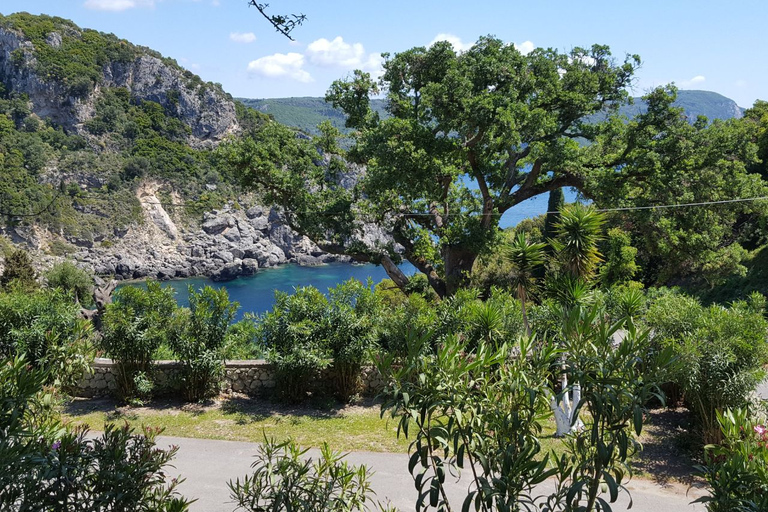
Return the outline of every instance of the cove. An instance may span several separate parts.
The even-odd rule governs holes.
[[[231,301],[240,302],[240,307],[235,320],[241,319],[245,313],[261,314],[273,308],[275,291],[293,292],[296,287],[313,286],[324,293],[338,284],[353,278],[365,283],[370,278],[375,284],[388,277],[383,267],[371,264],[332,263],[318,266],[301,266],[294,264],[288,264],[277,267],[260,270],[254,275],[225,282],[216,282],[204,277],[164,281],[160,286],[173,288],[176,292],[176,299],[180,306],[188,306],[188,287],[199,289],[207,285],[217,289],[226,287]],[[404,263],[400,268],[408,275],[413,275],[416,270],[410,263]],[[130,283],[122,286],[146,286],[142,283]]]
[[[177,303],[181,306],[188,306],[188,286],[199,289],[205,286],[210,286],[218,289],[223,287],[227,289],[231,300],[241,303],[235,320],[241,319],[245,313],[261,314],[273,308],[275,291],[293,292],[295,288],[303,286],[313,286],[324,293],[350,278],[354,278],[364,283],[370,278],[374,284],[388,277],[383,267],[371,264],[332,263],[319,266],[301,266],[294,264],[288,264],[273,268],[259,270],[255,275],[224,282],[216,282],[204,277],[165,281],[162,286],[172,287],[176,292]],[[542,194],[522,202],[507,212],[500,220],[500,228],[507,228],[515,226],[522,220],[540,215],[546,212],[548,200],[548,194]],[[576,190],[565,188],[565,202],[572,202],[578,200]],[[413,275],[416,271],[415,267],[406,261],[400,268],[408,275]],[[122,286],[143,286],[143,283],[130,283]]]

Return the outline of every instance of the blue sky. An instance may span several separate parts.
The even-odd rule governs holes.
[[[245,0],[1,0],[0,14],[22,11],[55,15],[71,19],[81,26],[111,32],[134,43],[148,46],[170,57],[208,81],[218,82],[235,97],[263,98],[297,96],[322,96],[330,83],[358,67],[374,73],[379,67],[381,52],[395,53],[416,46],[428,45],[437,38],[448,38],[457,46],[469,45],[480,36],[492,34],[525,50],[534,47],[551,47],[563,50],[596,43],[609,45],[619,60],[626,53],[638,53],[643,60],[633,92],[637,96],[654,86],[674,82],[681,88],[717,91],[747,108],[757,99],[768,100],[768,4],[765,0],[709,1],[670,0],[662,1],[593,0],[483,1],[421,0],[380,2],[335,0],[317,1],[271,0],[274,13],[300,12],[307,15],[307,24],[294,30],[295,43],[276,33]]]

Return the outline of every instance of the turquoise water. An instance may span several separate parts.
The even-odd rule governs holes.
[[[177,300],[181,306],[188,306],[188,286],[198,289],[207,285],[218,289],[224,287],[228,290],[231,300],[239,302],[241,306],[237,315],[238,320],[247,312],[259,314],[271,309],[274,303],[274,291],[292,292],[296,287],[311,285],[324,292],[340,283],[353,278],[365,283],[370,277],[375,284],[387,277],[384,267],[368,264],[356,265],[350,264],[336,263],[313,267],[304,267],[291,264],[274,268],[259,270],[256,275],[237,279],[223,283],[214,282],[206,278],[192,278],[165,282],[161,285],[175,288]],[[523,219],[536,216],[546,212],[548,195],[544,194],[528,200],[516,206],[502,217],[500,224],[502,228],[514,226]],[[568,203],[576,200],[576,193],[570,189],[565,189],[565,199]],[[401,267],[407,275],[415,274],[415,268],[407,263]]]
[[[384,267],[368,264],[355,264],[333,263],[314,267],[308,267],[291,264],[260,270],[253,276],[243,277],[227,282],[218,282],[202,277],[168,281],[161,283],[165,287],[170,287],[176,290],[177,302],[182,306],[188,306],[188,287],[192,286],[195,290],[208,285],[216,289],[226,288],[232,301],[241,303],[235,320],[239,320],[247,312],[259,314],[271,309],[274,303],[274,294],[276,290],[290,292],[301,286],[313,286],[323,292],[353,277],[364,283],[371,277],[374,284],[387,277]],[[400,267],[408,275],[412,275],[416,270],[411,264],[404,264]]]

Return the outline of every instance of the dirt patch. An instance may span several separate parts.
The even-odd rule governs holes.
[[[691,426],[690,414],[685,408],[668,409],[664,408],[650,411],[640,441],[643,445],[643,450],[633,462],[633,468],[643,478],[647,478],[664,487],[676,487],[685,486],[695,488],[703,488],[704,481],[695,475],[694,465],[699,464],[692,455],[694,453],[695,439],[690,430]]]

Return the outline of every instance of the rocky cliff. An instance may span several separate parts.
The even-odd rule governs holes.
[[[0,212],[9,220],[0,230],[8,241],[28,247],[43,268],[64,257],[75,260],[98,273],[124,279],[151,277],[160,279],[204,275],[223,280],[284,263],[316,264],[340,259],[323,253],[312,242],[288,229],[278,212],[240,196],[211,152],[223,139],[272,120],[238,105],[218,85],[205,82],[170,59],[107,34],[81,28],[65,19],[21,13],[0,17],[0,135],[0,182]],[[9,214],[11,198],[19,215]]]
[[[239,127],[234,100],[217,85],[204,82],[169,59],[164,59],[155,53],[123,41],[119,43],[130,49],[116,58],[93,64],[98,68],[94,79],[81,83],[53,64],[45,65],[45,59],[55,61],[51,55],[65,54],[75,43],[88,44],[85,32],[63,19],[52,23],[43,41],[35,41],[14,23],[0,24],[0,80],[8,90],[22,92],[27,95],[33,112],[42,119],[48,119],[65,129],[87,137],[91,135],[84,128],[85,123],[94,117],[96,103],[105,88],[126,88],[133,99],[156,102],[168,111],[172,111],[190,129],[187,141],[193,147],[209,146],[238,131]]]

